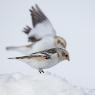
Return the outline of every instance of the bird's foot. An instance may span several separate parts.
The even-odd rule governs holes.
[[[43,69],[39,69],[39,73],[42,74],[40,73],[44,73]]]

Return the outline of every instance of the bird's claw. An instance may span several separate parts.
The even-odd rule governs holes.
[[[41,69],[39,69],[39,72],[40,74],[43,73],[45,72]]]

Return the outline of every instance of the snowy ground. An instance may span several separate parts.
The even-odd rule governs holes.
[[[44,74],[40,74],[37,72],[34,73],[34,72],[30,75],[26,75],[21,73],[17,73],[7,74],[0,75],[0,95],[95,95],[95,90],[86,90],[85,88],[85,90],[76,86],[74,86],[67,81],[66,79],[62,79],[61,77],[54,74],[52,74],[48,72],[47,72]]]

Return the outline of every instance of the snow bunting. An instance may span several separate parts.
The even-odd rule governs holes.
[[[39,70],[40,73],[45,71],[42,70],[45,69],[46,69],[51,67],[55,65],[64,60],[69,60],[69,54],[67,50],[66,49],[58,48],[51,48],[53,49],[49,49],[42,51],[34,53],[28,56],[23,56],[19,57],[9,58],[10,59],[16,59],[26,63],[32,67]]]
[[[31,8],[33,9],[30,9],[31,17],[32,17],[33,29],[31,27],[27,26],[24,28],[23,32],[28,35],[28,40],[32,42],[34,43],[32,43],[27,45],[21,46],[16,46],[18,47],[12,46],[8,47],[5,49],[10,50],[14,50],[19,51],[25,54],[29,54],[40,51],[47,49],[54,48],[66,48],[67,43],[66,42],[64,38],[56,35],[56,33],[53,27],[48,19],[41,10],[38,6],[37,4],[34,9],[34,7]]]

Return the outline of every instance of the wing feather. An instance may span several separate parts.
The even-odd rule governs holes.
[[[33,59],[34,60],[38,61],[38,60],[42,61],[45,60],[50,59],[50,56],[46,54],[33,54],[29,56],[23,56],[19,57],[9,58],[7,59],[13,59],[22,60],[22,61],[26,60],[27,62]]]
[[[35,5],[36,8],[35,9],[32,5],[32,8],[30,10],[30,15],[31,13],[33,27],[34,27],[38,24],[42,22],[48,18],[45,16],[45,15],[38,6],[39,5]]]
[[[50,21],[49,20],[42,11],[36,3],[35,7],[32,7],[30,10],[32,20],[33,26],[34,27],[30,33],[28,39],[29,37],[29,41],[35,42],[41,40],[47,36],[55,36],[56,34],[55,30],[52,25]],[[34,40],[35,39],[37,40]]]

